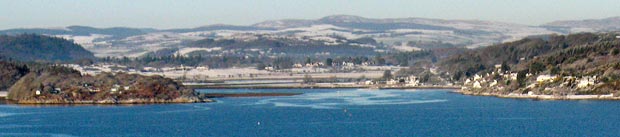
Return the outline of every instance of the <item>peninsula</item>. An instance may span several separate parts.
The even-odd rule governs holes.
[[[135,74],[117,73],[103,73],[95,76],[87,75],[82,75],[77,71],[67,68],[53,66],[38,72],[31,72],[25,75],[10,88],[6,99],[22,104],[124,104],[147,103],[185,103],[210,102],[211,100],[206,99],[191,89],[187,88],[171,79],[158,76],[144,76]]]

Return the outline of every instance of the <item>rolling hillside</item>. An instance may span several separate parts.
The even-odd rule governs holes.
[[[84,59],[93,59],[95,58],[91,52],[85,49],[81,46],[71,41],[65,39],[41,35],[33,34],[22,34],[20,35],[0,35],[0,56],[3,56],[3,58],[24,61],[56,62],[57,61],[74,61]]]

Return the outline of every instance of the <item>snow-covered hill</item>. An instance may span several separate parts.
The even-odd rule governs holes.
[[[192,42],[203,39],[224,40],[231,40],[251,42],[261,39],[269,39],[275,41],[286,41],[294,44],[288,46],[303,46],[310,43],[316,45],[338,46],[369,47],[374,48],[378,51],[396,51],[417,50],[427,48],[432,48],[436,45],[442,45],[441,48],[452,46],[474,48],[504,42],[517,40],[528,36],[550,34],[564,32],[547,27],[531,26],[509,23],[474,20],[450,20],[419,18],[399,18],[377,19],[346,15],[335,15],[313,20],[303,20],[295,19],[268,21],[262,22],[247,26],[215,25],[184,29],[159,30],[151,29],[116,28],[96,28],[76,26],[59,29],[15,29],[0,31],[0,34],[31,33],[38,33],[71,39],[80,44],[100,57],[111,56],[124,56],[135,57],[158,51],[165,51],[171,53],[177,53],[189,54],[195,51],[224,52],[234,52],[245,49],[234,50],[224,47],[227,45],[218,45],[218,50],[202,47],[195,47]],[[373,43],[363,43],[355,42],[356,39],[366,39],[373,38]],[[266,53],[268,49],[255,49]]]
[[[616,31],[620,31],[620,16],[616,16],[618,17],[613,17],[601,19],[576,20],[562,21],[557,21],[545,24],[546,25],[542,25],[551,29],[556,29],[564,31],[567,33],[590,32],[603,32]]]

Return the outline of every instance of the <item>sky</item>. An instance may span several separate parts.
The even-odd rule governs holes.
[[[21,28],[51,28],[78,25],[98,27],[129,27],[167,29],[174,28],[190,28],[214,24],[249,25],[268,20],[291,19],[316,19],[331,15],[354,15],[371,18],[398,18],[415,17],[444,19],[483,20],[515,23],[529,25],[539,25],[553,21],[564,20],[598,19],[616,16],[620,16],[620,0],[303,0],[163,0],[0,0],[0,29]]]

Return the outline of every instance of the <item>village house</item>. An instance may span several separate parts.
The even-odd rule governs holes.
[[[291,67],[296,68],[301,68],[304,66],[302,64],[298,63],[295,64]]]
[[[494,65],[494,66],[498,73],[500,73],[502,71],[501,68],[501,64],[498,64]]]
[[[395,85],[399,84],[399,81],[395,79],[391,79],[387,81],[386,84],[389,85]]]
[[[542,82],[553,81],[556,77],[557,76],[547,75],[539,75],[536,79],[536,81],[540,83]]]
[[[376,84],[376,82],[371,80],[368,80],[363,83],[366,85],[372,85]]]
[[[121,85],[115,84],[114,84],[110,90],[110,92],[119,92],[120,86]]]
[[[482,88],[481,85],[481,83],[477,81],[474,82],[472,87],[475,88]]]
[[[494,87],[498,84],[497,80],[492,80],[494,81],[490,83],[489,86],[490,87]]]
[[[367,66],[372,65],[368,62],[364,62],[360,65],[365,66]]]
[[[593,77],[589,76],[585,76],[587,77],[582,77],[579,81],[577,85],[578,88],[586,88],[590,86],[593,86],[595,83],[596,76]]]
[[[356,65],[354,63],[350,62],[344,62],[343,61],[342,66],[350,67],[354,67]]]
[[[199,66],[195,68],[197,69],[195,70],[204,71],[209,70],[209,67],[207,66]]]
[[[159,71],[159,69],[152,67],[143,67],[142,71],[147,72],[152,72]]]
[[[420,84],[418,78],[415,76],[409,76],[406,80],[407,82],[407,86],[418,86]]]

